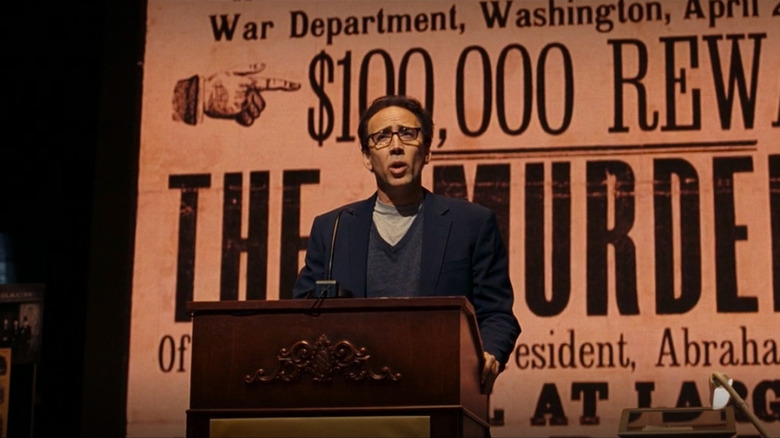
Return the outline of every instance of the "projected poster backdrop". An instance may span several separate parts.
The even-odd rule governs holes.
[[[696,1],[203,1],[149,0],[144,64],[143,101],[128,392],[128,433],[132,436],[180,436],[185,434],[185,411],[188,407],[191,324],[184,310],[187,300],[289,299],[314,215],[374,193],[374,179],[362,166],[356,132],[359,114],[375,96],[399,92],[418,97],[435,116],[434,155],[424,174],[424,185],[434,192],[467,198],[496,210],[510,253],[510,269],[516,294],[515,311],[524,330],[491,399],[491,413],[503,415],[503,424],[492,428],[494,436],[614,436],[623,407],[709,406],[707,378],[715,370],[727,372],[756,414],[773,434],[780,435],[778,326],[780,303],[780,6],[777,1],[714,2]],[[740,434],[756,433],[743,415],[738,415]]]

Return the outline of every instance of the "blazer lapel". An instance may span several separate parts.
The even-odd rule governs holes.
[[[350,219],[344,223],[344,228],[348,235],[349,248],[347,252],[348,256],[347,265],[351,267],[350,272],[350,283],[356,289],[350,291],[358,297],[366,297],[366,282],[368,241],[373,217],[373,208],[375,203],[376,195],[375,195],[364,201],[358,203],[353,206],[354,215],[344,215]]]
[[[424,220],[420,288],[420,295],[435,295],[436,287],[441,270],[451,226],[451,220],[447,217],[448,207],[440,201],[437,195],[427,192],[424,207]]]

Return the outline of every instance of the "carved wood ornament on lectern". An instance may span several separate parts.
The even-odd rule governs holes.
[[[265,383],[275,381],[294,382],[300,379],[303,374],[310,374],[313,380],[319,382],[327,382],[333,380],[334,376],[341,374],[348,381],[361,381],[367,378],[376,381],[386,380],[397,381],[401,379],[401,373],[394,372],[387,366],[382,366],[379,373],[373,371],[370,361],[371,356],[365,347],[358,348],[350,340],[343,340],[333,343],[327,335],[322,334],[314,343],[301,339],[288,348],[282,348],[277,357],[277,363],[273,371],[267,373],[264,368],[260,368],[252,375],[245,375],[246,384]]]

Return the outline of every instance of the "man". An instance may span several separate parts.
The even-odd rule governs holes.
[[[308,297],[316,288],[316,280],[325,280],[332,267],[332,278],[355,297],[434,296],[466,296],[474,306],[484,349],[484,365],[481,375],[483,391],[490,394],[495,380],[507,361],[521,329],[512,311],[513,291],[508,274],[507,255],[492,211],[476,204],[431,193],[422,186],[422,170],[431,158],[433,121],[417,100],[402,96],[385,96],[374,101],[361,118],[358,129],[364,166],[375,175],[377,190],[369,199],[353,203],[315,218],[310,235],[305,262],[293,289],[294,298]],[[339,220],[332,263],[330,259],[334,223]]]

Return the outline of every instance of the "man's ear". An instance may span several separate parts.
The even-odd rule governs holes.
[[[426,164],[428,164],[431,158],[431,151],[429,148],[426,154],[425,153],[424,162]]]
[[[373,168],[370,157],[370,151],[362,151],[362,157],[364,166],[371,172],[373,172]]]

